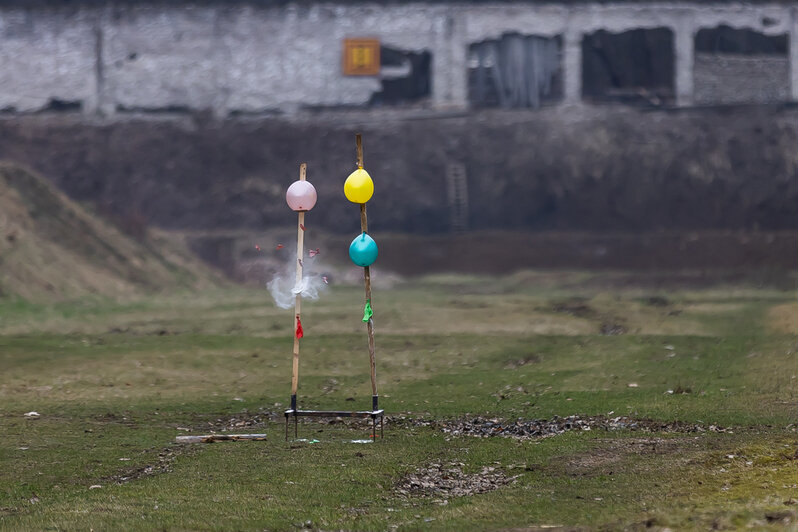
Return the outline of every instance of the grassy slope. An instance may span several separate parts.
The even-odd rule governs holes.
[[[173,287],[208,287],[217,282],[213,274],[198,264],[179,241],[157,231],[140,240],[135,240],[124,234],[107,222],[93,215],[66,197],[44,179],[16,166],[0,162],[0,291],[1,295],[40,301],[63,300],[80,296],[128,296],[146,290],[151,292]]]
[[[795,294],[741,286],[668,293],[665,306],[643,287],[606,290],[600,280],[583,275],[525,274],[501,280],[439,276],[375,293],[379,374],[382,403],[391,415],[444,419],[470,414],[512,418],[545,418],[575,414],[611,414],[733,427],[733,433],[574,432],[539,440],[452,438],[433,427],[390,424],[381,445],[352,445],[343,440],[366,436],[367,428],[313,423],[299,427],[303,436],[323,440],[317,445],[283,443],[279,415],[286,403],[290,379],[290,313],[274,309],[263,292],[217,292],[166,296],[124,304],[48,305],[0,304],[0,529],[292,529],[310,521],[311,528],[477,530],[550,524],[614,528],[650,522],[683,528],[780,526],[777,512],[791,509],[783,503],[798,495],[798,441],[792,425],[798,414],[795,335],[785,333]],[[360,312],[362,294],[355,288],[335,287],[319,302],[304,305],[300,400],[303,407],[367,407],[370,393]],[[426,464],[461,461],[468,472],[490,465],[517,477],[515,483],[484,495],[447,499],[398,496],[394,488],[402,476]],[[240,430],[269,432],[269,442],[188,446],[172,445],[174,435],[207,431],[259,413],[268,421]],[[151,465],[157,473],[118,484],[116,479]],[[604,337],[597,332],[606,324],[624,326],[628,334]],[[30,409],[43,413],[37,422],[21,418]],[[668,394],[679,387],[691,393]]]

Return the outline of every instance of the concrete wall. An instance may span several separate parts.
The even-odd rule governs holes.
[[[90,108],[94,106],[97,98],[97,85],[96,14],[89,10],[38,11],[12,9],[0,11],[0,109],[11,108],[18,111],[30,111],[46,107],[52,98],[67,101],[85,101]]]
[[[438,108],[467,108],[467,45],[511,31],[546,36],[562,35],[565,104],[578,103],[581,97],[581,35],[602,29],[616,33],[636,28],[667,27],[674,31],[676,64],[675,81],[678,104],[689,105],[695,101],[693,39],[699,28],[722,25],[749,28],[769,35],[788,33],[793,43],[798,35],[798,23],[793,6],[733,4],[699,5],[668,3],[626,4],[437,4],[320,4],[308,6],[262,7],[221,3],[217,5],[37,7],[0,7],[0,109],[31,111],[46,107],[51,99],[81,102],[86,113],[177,108],[211,109],[220,116],[233,112],[291,111],[302,106],[365,105],[380,86],[379,79],[344,77],[341,73],[341,48],[344,37],[375,36],[388,46],[411,51],[429,50],[432,54],[432,105]],[[798,60],[794,47],[789,58],[789,99],[798,99]]]

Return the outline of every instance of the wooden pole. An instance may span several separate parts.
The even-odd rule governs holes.
[[[376,370],[375,347],[373,327],[373,321],[370,317],[367,323],[368,345],[370,365],[370,372],[372,392],[372,406],[374,411],[378,410],[378,396],[376,380]],[[370,269],[368,265],[364,269],[364,275],[365,297],[367,302],[371,302],[372,295],[371,290]],[[356,134],[357,158],[358,168],[363,168],[363,156],[362,139],[361,134]],[[365,204],[360,204],[361,231],[367,233],[368,229],[367,212]]]
[[[357,160],[357,164],[359,169],[363,169],[363,156],[362,139],[361,134],[357,133],[356,136]]]
[[[297,328],[300,322],[301,304],[301,294],[297,293],[295,297],[294,337],[293,354],[292,382],[291,401],[291,410],[297,410],[296,398],[298,386],[299,354],[299,339],[296,333]],[[304,224],[305,212],[301,210],[298,214],[297,239],[297,250],[296,281],[295,286],[299,286],[302,281],[303,274],[304,238]],[[306,181],[306,163],[300,164],[300,181]]]

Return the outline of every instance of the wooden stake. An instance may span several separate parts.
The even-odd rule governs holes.
[[[368,344],[370,363],[372,394],[375,399],[377,395],[376,374],[375,346],[373,328],[373,321],[370,317],[367,323]],[[364,276],[365,296],[367,301],[370,302],[372,297],[371,289],[370,270],[370,266],[364,267]],[[367,233],[367,222],[366,205],[361,203],[361,230]],[[373,408],[376,410],[376,406]]]
[[[295,298],[294,335],[292,379],[291,408],[296,410],[296,397],[298,385],[299,353],[299,339],[296,334],[297,327],[300,322],[301,304],[301,294],[297,293]],[[305,212],[301,210],[298,214],[297,239],[296,287],[302,282],[303,273],[304,239],[304,224]],[[300,164],[300,181],[306,181],[306,163]]]
[[[373,328],[373,320],[370,318],[367,323],[368,344],[370,365],[370,370],[373,404],[373,410],[377,410],[378,406],[378,399],[376,379],[376,370],[375,347]],[[372,297],[371,290],[370,269],[367,265],[364,269],[364,281],[366,302],[370,302]],[[357,158],[357,163],[359,168],[363,168],[363,156],[362,139],[361,134],[356,134]],[[368,229],[367,213],[365,204],[360,204],[361,231],[367,233]]]

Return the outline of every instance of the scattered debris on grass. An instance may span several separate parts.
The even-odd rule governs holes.
[[[158,456],[157,461],[153,464],[148,464],[143,466],[133,467],[115,475],[101,479],[99,481],[109,482],[113,482],[117,484],[122,484],[145,477],[158,474],[171,472],[172,468],[172,464],[179,454],[187,452],[188,447],[177,447],[173,448],[165,448],[158,452]]]
[[[581,431],[598,430],[624,430],[650,432],[668,432],[689,433],[712,432],[732,432],[728,429],[712,425],[707,426],[676,421],[670,422],[634,419],[622,416],[613,418],[608,418],[603,416],[589,417],[570,416],[562,418],[556,416],[549,420],[522,420],[510,421],[477,417],[469,420],[462,420],[440,424],[442,432],[455,436],[466,436],[487,437],[498,436],[525,439],[552,436],[575,430]]]
[[[244,411],[232,417],[220,417],[183,425],[174,425],[175,430],[190,432],[206,432],[211,435],[218,433],[223,434],[227,433],[266,428],[271,424],[284,422],[284,411],[275,411],[264,409],[260,409],[255,412]],[[340,425],[356,427],[370,426],[371,421],[355,418],[336,417],[334,418],[300,418],[297,422],[301,425],[307,424],[316,425]]]
[[[334,378],[329,378],[325,383],[322,390],[325,395],[333,392],[338,390],[339,381]]]
[[[267,434],[219,434],[199,435],[177,436],[176,439],[177,443],[213,443],[227,441],[263,441],[267,440]]]
[[[582,318],[588,318],[593,317],[597,314],[595,310],[586,303],[587,298],[575,297],[566,300],[553,302],[550,308],[551,311],[559,313],[563,313]]]
[[[528,394],[528,391],[523,386],[506,385],[499,391],[490,395],[500,400],[498,401],[509,399],[514,396],[521,394]]]
[[[460,497],[493,491],[504,485],[514,482],[517,476],[509,477],[502,471],[490,466],[483,467],[481,471],[471,474],[464,473],[461,468],[465,465],[461,462],[452,462],[447,464],[437,463],[431,464],[403,477],[397,485],[396,492],[401,496],[443,497],[439,504],[447,504],[447,497]]]
[[[603,323],[600,327],[600,334],[605,336],[609,336],[622,335],[627,333],[628,331],[626,327],[620,324],[614,323]]]
[[[231,418],[218,418],[212,421],[208,421],[204,424],[193,427],[193,430],[206,430],[224,432],[246,428],[264,427],[270,422],[279,421],[282,415],[271,411],[263,411],[256,413],[252,413],[244,412]],[[175,427],[179,430],[186,430],[186,427]]]
[[[507,363],[507,365],[505,365],[505,369],[516,369],[520,367],[524,366],[528,364],[535,364],[541,362],[541,357],[536,354],[530,354],[523,358],[520,358]]]
[[[24,418],[29,419],[38,419],[42,416],[37,412],[35,411],[31,411],[24,414]]]
[[[598,319],[602,320],[599,329],[600,334],[605,335],[622,335],[628,332],[627,327],[618,322],[624,319],[600,313],[587,304],[587,298],[576,297],[565,300],[553,302],[549,308],[540,310],[548,310],[552,312],[567,314],[576,318],[589,319]]]
[[[791,510],[785,510],[781,511],[774,511],[766,513],[765,516],[767,523],[772,524],[779,524],[786,525],[795,523],[798,519],[798,512]]]
[[[665,307],[670,305],[670,301],[666,298],[662,296],[652,296],[645,299],[645,303],[650,306],[659,307]]]
[[[584,431],[595,430],[624,430],[645,432],[680,433],[720,432],[731,433],[733,429],[712,424],[691,423],[676,421],[669,422],[646,419],[637,419],[624,416],[614,417],[602,416],[583,416],[553,417],[549,420],[541,419],[527,419],[509,420],[479,417],[451,421],[445,420],[436,420],[425,417],[418,418],[402,414],[396,414],[385,418],[386,424],[390,426],[435,427],[452,436],[467,436],[486,437],[499,436],[526,439],[551,436],[574,430]],[[242,413],[232,418],[219,418],[199,426],[223,433],[244,428],[266,427],[268,423],[283,422],[282,412],[264,411],[256,413]],[[339,424],[357,426],[362,425],[362,420],[346,418],[324,418],[309,420],[300,420],[300,422],[310,422],[321,425]],[[677,387],[673,393],[691,393],[688,388]],[[631,387],[635,387],[636,383],[631,383]]]

